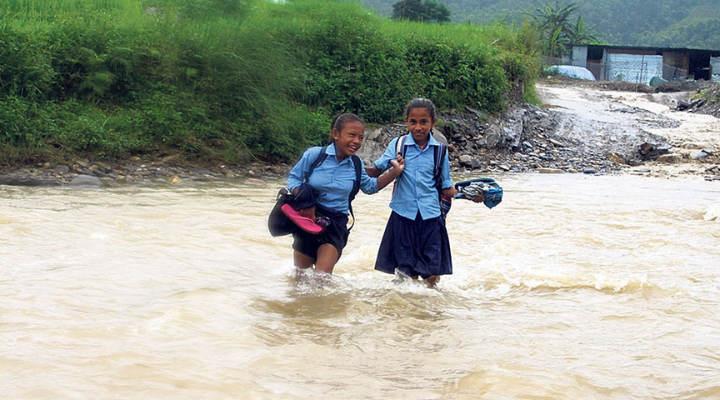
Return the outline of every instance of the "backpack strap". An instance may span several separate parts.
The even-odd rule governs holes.
[[[406,149],[404,146],[404,142],[408,134],[398,137],[398,139],[396,145],[396,154],[401,154],[404,158],[406,153]]]
[[[445,156],[447,152],[447,146],[440,142],[440,146],[434,146],[434,156],[433,177],[435,181],[435,185],[439,193],[442,191],[442,168]],[[400,136],[396,144],[396,152],[404,157],[406,153],[406,147],[404,147],[404,142],[408,134]]]
[[[441,143],[440,146],[436,146],[434,150],[434,169],[433,174],[438,192],[441,194],[442,190],[442,167],[444,163],[444,159],[447,151],[447,146]]]
[[[353,219],[353,221],[348,231],[350,231],[354,225],[355,219],[352,207],[352,202],[360,189],[361,174],[362,172],[361,162],[360,158],[356,155],[352,155],[351,159],[354,164],[356,178],[354,183],[353,188],[350,193],[348,201],[349,211]]]
[[[310,167],[306,176],[304,180],[304,184],[308,182],[310,177],[315,169],[317,167],[323,163],[327,157],[327,155],[326,151],[329,145],[328,143],[321,148],[320,152],[316,158],[310,166]]]
[[[356,155],[352,155],[351,159],[354,165],[355,173],[355,179],[352,190],[350,192],[348,201],[349,211],[353,219],[352,225],[348,228],[348,232],[354,225],[355,219],[352,207],[352,202],[356,196],[360,189],[361,174],[362,166],[360,158]],[[317,167],[323,163],[327,157],[326,151],[329,145],[327,144],[322,147],[318,155],[311,165],[305,178],[304,182],[307,183],[311,175]]]

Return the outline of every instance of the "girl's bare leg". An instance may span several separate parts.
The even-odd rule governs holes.
[[[440,276],[438,275],[432,275],[425,279],[426,284],[427,282],[428,287],[433,287],[439,282],[440,278]]]
[[[315,261],[314,259],[304,254],[297,251],[294,251],[294,265],[299,269],[304,269],[311,268],[313,265]]]
[[[324,272],[328,274],[332,274],[339,257],[339,253],[337,249],[332,245],[328,244],[324,244],[319,247],[318,252],[318,256],[315,265],[316,265],[315,272]]]

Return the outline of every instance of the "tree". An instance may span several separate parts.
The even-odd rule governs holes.
[[[435,22],[449,22],[451,13],[447,6],[443,3],[438,2],[433,0],[425,0],[423,3],[425,7],[425,13],[428,21]]]
[[[577,11],[577,6],[574,2],[561,8],[556,0],[554,6],[549,2],[543,6],[539,6],[530,17],[538,26],[542,34],[545,38],[554,36],[559,29],[561,34],[568,34],[571,30],[571,24],[569,21],[570,16]]]
[[[560,6],[557,0],[554,5],[549,2],[545,5],[538,5],[533,14],[530,15],[530,20],[538,27],[545,50],[545,55],[552,57],[561,57],[567,50],[569,44],[578,44],[597,43],[600,41],[596,35],[592,34],[581,16],[577,17],[576,24],[571,22],[572,15],[576,13],[579,7],[574,2],[564,6]]]
[[[582,17],[578,16],[576,24],[570,26],[570,31],[568,34],[568,38],[570,43],[579,44],[584,44],[599,43],[600,39],[596,35],[591,33],[589,28],[586,26],[584,21]]]
[[[440,3],[435,0],[400,0],[392,5],[393,8],[392,19],[398,20],[407,19],[413,21],[438,22],[438,23],[449,22],[451,13],[447,6],[444,3]]]

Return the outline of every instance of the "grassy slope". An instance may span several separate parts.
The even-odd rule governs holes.
[[[301,0],[284,5],[262,1],[168,0],[148,3],[143,0],[9,0],[0,7],[0,153],[4,162],[31,162],[91,155],[97,158],[125,157],[149,152],[181,154],[184,158],[239,163],[253,159],[291,160],[305,147],[324,141],[331,117],[338,112],[356,112],[371,122],[386,122],[396,118],[409,98],[418,96],[431,97],[441,108],[456,107],[466,104],[489,111],[502,110],[513,84],[531,87],[536,71],[537,52],[533,33],[526,28],[514,30],[502,25],[476,26],[446,26],[391,22],[353,3]]]

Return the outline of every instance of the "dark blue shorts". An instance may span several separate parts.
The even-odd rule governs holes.
[[[405,218],[393,212],[388,221],[382,240],[374,269],[394,275],[396,269],[410,276],[418,276],[426,278],[432,275],[443,275],[452,274],[452,261],[449,241],[445,223],[441,217],[423,220],[419,212],[415,220]]]
[[[327,217],[330,221],[330,225],[320,234],[312,234],[298,229],[293,234],[294,240],[293,249],[313,259],[317,259],[317,252],[320,246],[324,244],[329,244],[334,246],[338,252],[338,260],[342,254],[342,251],[346,245],[349,237],[349,232],[347,228],[348,216],[333,210],[318,205],[316,209],[316,215]]]

